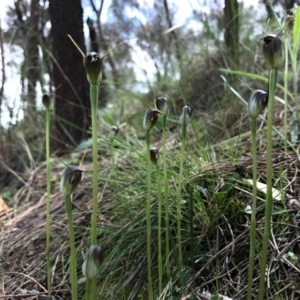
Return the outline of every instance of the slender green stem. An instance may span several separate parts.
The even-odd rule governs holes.
[[[186,127],[184,124],[182,127],[182,145],[181,149],[180,166],[180,167],[177,190],[177,229],[178,249],[178,262],[177,260],[181,287],[183,286],[182,262],[182,250],[181,229],[181,187],[182,181],[183,163],[185,150],[186,132]]]
[[[284,137],[285,135],[284,142],[284,146],[285,154],[287,154],[287,149],[288,133],[287,114],[287,102],[288,80],[288,76],[289,72],[288,67],[288,59],[289,55],[288,48],[288,35],[286,31],[285,32],[285,61],[284,80]]]
[[[151,168],[150,147],[150,130],[147,130],[146,135],[147,153],[148,169],[147,184],[148,188],[147,201],[146,215],[147,231],[147,259],[148,279],[148,286],[149,300],[153,300],[153,295],[152,276],[152,272],[151,245]]]
[[[191,257],[191,261],[192,271],[195,271],[194,254],[195,249],[194,248],[194,230],[193,226],[194,210],[193,193],[192,191],[189,196],[189,214],[190,232],[190,239]]]
[[[171,275],[170,268],[170,257],[169,259],[170,251],[170,246],[169,239],[170,241],[169,234],[170,236],[169,219],[169,206],[168,185],[168,181],[169,183],[167,171],[166,152],[166,120],[167,116],[165,114],[163,117],[163,134],[162,138],[163,142],[163,159],[164,179],[164,184],[165,204],[165,213],[166,233],[166,263],[167,279],[170,280],[170,273]]]
[[[47,189],[46,210],[46,240],[47,262],[47,283],[48,293],[50,296],[51,292],[51,269],[50,250],[50,236],[51,232],[50,225],[51,220],[50,217],[50,205],[51,183],[51,175],[50,154],[50,121],[51,111],[47,109],[46,112],[46,154],[47,176]]]
[[[92,145],[93,167],[93,195],[92,208],[91,231],[91,245],[97,245],[97,222],[98,200],[98,148],[97,133],[98,135],[97,128],[97,121],[98,99],[98,89],[99,89],[97,84],[91,84],[90,87],[91,109],[92,111]],[[96,277],[92,281],[92,288],[91,299],[95,299],[97,298],[96,294],[97,292]]]
[[[115,157],[114,148],[113,141],[114,143],[113,139],[110,144],[111,156],[111,166],[112,174],[115,168]]]
[[[273,207],[272,186],[272,134],[273,112],[273,108],[277,79],[278,69],[271,69],[269,72],[269,87],[268,110],[267,137],[267,194],[265,212],[265,221],[263,241],[262,255],[261,259],[260,270],[260,278],[259,289],[258,300],[264,300],[265,284],[265,274],[267,259],[268,245],[268,241],[270,233],[272,212]]]
[[[161,295],[162,291],[162,276],[163,272],[162,263],[162,240],[161,236],[162,218],[162,203],[161,188],[160,169],[158,165],[156,168],[157,177],[157,181],[158,201],[158,264],[159,284],[159,295]]]
[[[98,98],[98,85],[91,85],[90,88],[91,105],[92,113],[92,145],[93,167],[93,199],[91,231],[91,244],[97,245],[97,220],[98,198],[98,152],[97,129],[97,120]]]
[[[298,52],[298,48],[297,46],[295,53],[292,57],[292,61],[293,81],[293,94],[296,104],[297,118],[297,122],[299,122],[300,106],[300,104],[298,100],[297,102],[298,96],[298,63],[297,56]],[[287,42],[286,44],[288,44]]]
[[[256,122],[257,122],[256,118],[252,118],[251,122],[252,144],[253,171],[253,184],[252,195],[253,193],[252,204],[251,222],[250,233],[250,245],[249,262],[248,285],[247,300],[251,300],[252,298],[253,275],[254,267],[255,252],[256,236],[256,217],[257,195],[257,148],[256,131],[257,127]]]
[[[69,235],[70,249],[71,251],[70,256],[71,276],[71,282],[72,300],[77,300],[77,272],[76,257],[75,242],[73,225],[72,214],[72,207],[71,198],[70,194],[65,196],[66,210],[68,219]]]
[[[89,300],[93,298],[91,298],[92,288],[92,280],[87,278],[86,278],[86,300]]]

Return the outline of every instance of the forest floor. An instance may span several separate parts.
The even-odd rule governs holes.
[[[215,299],[208,295],[222,295],[224,299],[245,299],[248,277],[250,209],[252,197],[252,158],[250,153],[251,145],[249,137],[229,140],[200,151],[194,140],[189,143],[182,186],[182,207],[183,257],[186,284],[180,288],[176,271],[176,218],[175,179],[178,171],[178,136],[174,136],[175,142],[170,144],[169,172],[171,241],[172,254],[170,258],[172,273],[172,282],[165,282],[164,297],[159,299]],[[123,143],[117,141],[114,148],[114,165],[109,147],[102,147],[99,151],[99,188],[98,239],[105,252],[105,258],[99,274],[99,299],[147,299],[146,229],[145,224],[146,192],[146,168],[143,161],[145,154],[140,142]],[[8,215],[1,213],[0,278],[4,284],[5,297],[0,299],[46,299],[47,292],[45,234],[46,210],[46,164],[42,163],[22,177],[27,183],[12,193],[7,202],[10,208]],[[273,196],[274,204],[271,236],[269,242],[268,267],[266,273],[267,299],[300,299],[300,233],[299,229],[300,215],[299,189],[300,185],[298,171],[300,167],[299,152],[290,150],[286,154],[279,139],[275,137],[273,155]],[[90,150],[51,159],[51,245],[50,254],[52,266],[52,299],[70,299],[68,227],[64,199],[59,190],[60,174],[67,164],[78,165],[85,154],[82,166],[86,173],[73,198],[73,210],[78,266],[82,265],[84,254],[89,246],[92,193],[92,163]],[[258,134],[258,179],[257,238],[253,294],[257,293],[259,278],[259,261],[264,228],[265,184],[265,132]],[[157,196],[155,184],[155,172],[153,171],[152,215],[153,273],[157,275]],[[84,294],[85,284],[79,284],[80,294]],[[141,150],[133,150],[138,144]]]

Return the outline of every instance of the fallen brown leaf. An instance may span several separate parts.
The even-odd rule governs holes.
[[[9,208],[1,196],[0,199],[0,213],[3,212],[4,212],[7,216],[9,212]]]

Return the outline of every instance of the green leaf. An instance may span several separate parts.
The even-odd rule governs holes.
[[[286,254],[294,261],[298,261],[298,257],[292,252],[291,251]]]
[[[238,71],[234,70],[224,69],[220,68],[219,71],[225,73],[240,76],[255,79],[266,83],[268,82],[268,78],[263,76],[251,73],[247,73],[243,71]],[[295,100],[295,99],[292,93],[288,91],[287,90],[287,94],[294,102]],[[277,84],[277,88],[281,89],[283,92],[285,89],[283,85]]]
[[[214,193],[214,197],[219,203],[223,203],[227,198],[227,193],[228,195],[227,191],[223,192],[218,192]]]
[[[300,24],[300,7],[297,7],[295,11],[295,17],[293,31],[293,56],[292,63],[294,72],[296,72],[297,68],[297,58],[299,42]]]

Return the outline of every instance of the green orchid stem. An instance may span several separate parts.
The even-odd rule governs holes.
[[[194,230],[193,226],[194,208],[193,195],[192,192],[189,196],[189,210],[190,210],[189,214],[190,232],[190,239],[191,259],[191,264],[192,269],[193,273],[195,270],[194,253]]]
[[[287,114],[287,101],[288,81],[289,69],[288,71],[289,66],[288,65],[289,61],[288,60],[289,56],[288,47],[288,36],[286,31],[285,33],[285,61],[284,80],[284,137],[285,135],[284,142],[284,146],[285,154],[287,154],[287,150],[288,134]]]
[[[167,278],[169,282],[171,276],[170,267],[170,246],[169,242],[170,238],[169,215],[169,208],[168,187],[168,181],[169,183],[167,171],[166,152],[166,120],[167,116],[165,114],[163,117],[163,134],[162,138],[163,142],[163,162],[164,180],[164,184],[165,204],[165,213],[166,233],[166,266]]]
[[[92,146],[93,168],[93,193],[92,208],[91,231],[91,245],[97,245],[97,223],[98,201],[98,160],[98,145],[97,134],[98,136],[97,127],[97,121],[98,99],[98,95],[99,89],[98,84],[91,84],[90,87],[91,109],[92,111]],[[97,294],[96,296],[97,290],[96,279],[95,277],[92,281],[91,295],[90,299],[97,299]]]
[[[87,300],[91,300],[92,298],[91,299],[92,287],[92,279],[90,279],[86,278],[86,298]]]
[[[261,259],[260,270],[260,276],[259,289],[258,300],[264,300],[265,284],[265,275],[267,259],[268,246],[268,242],[270,233],[272,212],[273,208],[272,185],[272,132],[273,114],[273,110],[275,94],[277,79],[278,69],[271,69],[269,72],[269,86],[268,109],[267,137],[267,193],[265,211],[265,221],[263,241],[262,255]]]
[[[181,287],[183,287],[183,283],[182,264],[182,251],[181,230],[181,189],[182,181],[183,163],[185,150],[186,134],[186,127],[184,124],[182,127],[182,145],[181,149],[180,166],[180,167],[177,190],[177,230],[178,248],[178,252],[177,256],[178,260],[177,262],[178,264],[178,269]]]
[[[153,295],[152,276],[152,272],[151,245],[151,168],[150,147],[150,130],[147,130],[146,134],[147,154],[148,167],[147,184],[148,188],[147,201],[146,215],[147,231],[147,259],[148,279],[148,286],[149,300],[153,300]]]
[[[162,276],[163,272],[162,261],[162,241],[161,237],[162,219],[162,203],[161,188],[160,169],[158,165],[156,168],[157,177],[157,181],[158,201],[158,265],[159,285],[159,295],[161,295],[162,291]]]
[[[46,240],[47,262],[47,281],[48,295],[52,294],[51,293],[51,269],[50,248],[50,232],[51,234],[50,224],[51,220],[50,215],[50,205],[51,183],[51,175],[50,154],[50,121],[51,111],[47,109],[46,112],[46,154],[47,176],[47,189],[46,210]]]
[[[91,85],[90,88],[91,103],[92,115],[92,145],[93,167],[93,193],[92,212],[91,235],[91,245],[97,245],[97,220],[98,198],[98,157],[97,124],[97,120],[98,98],[98,85]]]
[[[248,285],[247,300],[251,300],[252,298],[253,275],[254,269],[255,252],[256,238],[256,217],[257,195],[257,143],[256,134],[257,126],[256,122],[257,122],[256,118],[252,118],[251,122],[252,144],[253,171],[253,184],[252,195],[253,193],[252,204],[251,222],[250,233],[250,245],[249,262]]]
[[[113,139],[110,144],[111,152],[111,160],[112,168],[111,166],[112,172],[113,172],[115,168],[115,157],[114,148],[113,141],[114,143]]]
[[[66,209],[68,219],[69,235],[70,249],[71,251],[70,256],[71,276],[71,282],[72,300],[77,300],[77,272],[76,257],[75,242],[73,225],[72,214],[72,210],[71,195],[65,195],[65,199]]]

